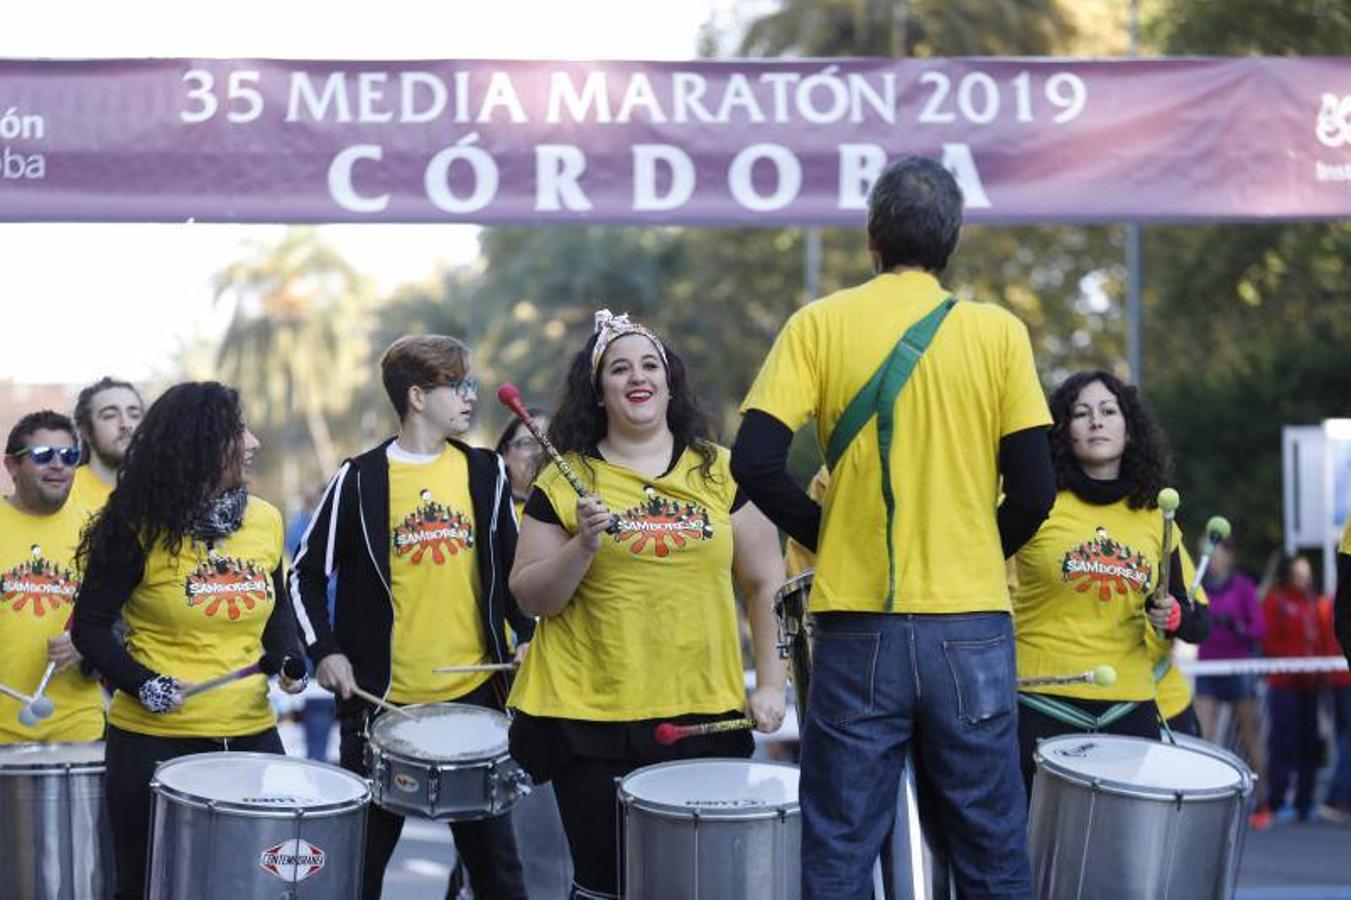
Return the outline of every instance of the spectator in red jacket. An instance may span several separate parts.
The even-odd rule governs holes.
[[[1325,682],[1323,676],[1316,674],[1274,674],[1269,676],[1268,807],[1280,820],[1292,774],[1295,779],[1294,813],[1302,820],[1308,820],[1312,810],[1315,778],[1320,756],[1317,717],[1318,692]],[[1275,587],[1264,600],[1265,637],[1262,642],[1266,657],[1316,657],[1322,648],[1319,597],[1313,590],[1313,576],[1309,560],[1301,555],[1282,561]]]

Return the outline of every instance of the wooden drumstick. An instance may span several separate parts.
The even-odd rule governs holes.
[[[519,668],[519,664],[512,662],[507,663],[494,663],[439,667],[433,669],[433,673],[470,673],[483,672],[514,671]]]
[[[395,713],[412,719],[412,715],[405,710],[382,699],[354,685],[351,691],[354,695],[363,699],[381,709],[391,713]]]

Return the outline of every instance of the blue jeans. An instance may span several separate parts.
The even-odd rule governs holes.
[[[949,855],[959,895],[965,898],[1032,898],[1026,802],[1019,770],[1012,617],[1002,613],[927,615],[824,613],[816,616],[808,712],[803,738],[800,795],[803,828],[802,857],[803,900],[867,900],[872,897],[871,867],[895,818],[897,791],[904,761],[913,739],[917,779],[923,783],[923,821]]]

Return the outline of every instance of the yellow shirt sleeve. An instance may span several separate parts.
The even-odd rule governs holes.
[[[1005,387],[1001,402],[1000,437],[1030,428],[1049,425],[1052,421],[1044,392],[1035,367],[1030,339],[1025,324],[1008,314],[1006,367],[1004,383]]]
[[[795,431],[817,413],[819,393],[819,369],[817,365],[813,330],[807,307],[790,317],[771,349],[741,408],[743,414],[752,409],[758,409],[774,417]]]
[[[1348,519],[1347,525],[1343,535],[1341,543],[1337,552],[1341,554],[1351,555],[1351,519]]]

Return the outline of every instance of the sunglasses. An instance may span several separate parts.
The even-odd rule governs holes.
[[[81,449],[77,446],[58,448],[45,445],[35,445],[23,449],[11,455],[16,458],[28,455],[38,466],[45,466],[51,464],[58,457],[66,467],[75,467],[81,461]]]

